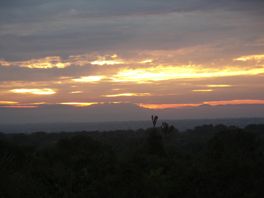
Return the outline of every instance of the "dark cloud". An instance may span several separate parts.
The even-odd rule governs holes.
[[[18,51],[22,51],[23,46],[27,51],[41,50],[45,51],[49,45],[51,51],[58,50],[54,46],[60,47],[60,50],[74,48],[85,48],[104,49],[114,45],[122,43],[126,40],[141,41],[140,39],[135,39],[135,37],[140,36],[145,32],[159,32],[164,28],[164,32],[175,31],[184,30],[181,35],[185,35],[185,31],[192,32],[201,32],[202,27],[205,33],[212,29],[216,30],[221,29],[226,19],[220,20],[215,16],[212,15],[211,19],[205,18],[191,19],[188,17],[182,21],[176,19],[176,23],[163,18],[164,14],[172,13],[199,12],[204,11],[197,16],[205,14],[214,10],[218,12],[233,11],[245,11],[250,12],[249,16],[238,14],[241,19],[237,20],[238,24],[245,18],[255,16],[258,10],[262,11],[263,1],[257,0],[250,1],[242,0],[223,0],[219,1],[203,0],[192,0],[184,1],[166,0],[162,1],[158,0],[136,0],[132,1],[124,0],[99,0],[93,1],[75,0],[77,1],[61,0],[55,1],[47,0],[43,1],[23,0],[13,0],[9,1],[0,1],[0,24],[1,32],[0,36],[1,40],[0,51],[5,57],[10,53],[15,53],[14,48],[18,48]],[[160,41],[164,37],[171,38],[179,37],[178,33],[170,36],[163,34],[157,35],[148,35],[142,39],[154,37],[155,39],[159,36]],[[147,15],[153,15],[153,21],[144,19]],[[155,22],[155,29],[147,24]],[[210,24],[209,30],[203,24]],[[157,16],[162,15],[158,21]],[[189,39],[188,33],[185,38]],[[11,48],[9,53],[6,49]],[[154,41],[150,39],[150,44]],[[223,33],[220,30],[218,34]],[[164,42],[170,43],[170,40]]]
[[[70,67],[63,69],[51,68],[53,69],[34,69],[15,67],[0,67],[0,83],[6,81],[15,81],[34,82],[43,81],[47,82],[57,80],[61,77],[78,77],[84,74],[89,75],[89,73],[91,73],[93,67],[91,66],[80,67],[78,66],[73,66],[75,67]]]

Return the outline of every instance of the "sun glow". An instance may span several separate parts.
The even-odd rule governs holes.
[[[104,95],[104,97],[123,97],[138,96],[151,96],[151,94],[149,93],[122,93],[120,94],[116,94]]]
[[[224,105],[264,105],[264,100],[223,100],[221,101],[207,101],[199,103],[183,104],[147,104],[141,103],[137,105],[140,106],[140,107],[148,109],[171,109],[176,108],[193,107],[197,107],[203,105],[217,106]]]
[[[138,106],[146,109],[165,109],[178,108],[191,107],[195,107],[200,105],[198,104],[146,104],[140,103],[142,104],[138,104]]]
[[[192,90],[192,92],[212,92],[214,90],[212,89],[199,89],[195,90]]]
[[[258,54],[260,55],[256,55],[242,56],[235,59],[233,60],[238,61],[244,61],[242,62],[251,61],[264,61],[264,54]]]
[[[93,105],[98,104],[97,102],[62,102],[64,103],[60,103],[58,104],[65,105],[66,105],[78,107],[85,107]]]
[[[0,101],[0,105],[11,105],[18,104],[18,102],[12,101]]]
[[[104,65],[117,65],[126,63],[123,61],[125,60],[120,59],[116,54],[113,55],[109,57],[110,56],[99,56],[96,58],[98,59],[91,62],[90,63],[90,64],[95,65],[103,66]]]
[[[203,104],[207,104],[212,106],[225,105],[247,105],[260,104],[258,105],[264,104],[264,100],[225,100],[221,101],[213,101],[203,102]]]
[[[151,59],[145,59],[147,60],[143,60],[138,63],[142,64],[148,64],[153,62],[153,60]]]
[[[212,68],[204,68],[200,66],[192,65],[185,65],[181,66],[161,66],[146,68],[128,69],[124,69],[120,70],[117,74],[112,77],[113,82],[131,82],[144,83],[154,81],[160,81],[178,79],[184,79],[205,78],[224,77],[233,76],[252,75],[256,75],[264,73],[264,67],[251,68],[247,68],[243,69],[236,67],[229,67],[216,69]]]
[[[73,91],[69,93],[73,94],[80,94],[84,92],[82,91]]]
[[[68,63],[63,62],[61,58],[57,56],[53,56],[51,57],[47,57],[39,59],[34,59],[26,61],[17,62],[17,64],[21,66],[21,67],[25,67],[33,69],[42,69],[59,68],[64,68],[70,66],[70,64]]]
[[[49,88],[37,89],[25,89],[21,88],[23,89],[14,89],[10,90],[10,92],[18,94],[27,94],[42,95],[51,95],[56,93],[56,91],[53,91],[55,90]]]
[[[232,85],[226,84],[210,84],[212,85],[207,85],[207,87],[212,88],[225,88],[232,87]]]
[[[79,78],[73,79],[71,79],[75,82],[86,83],[91,83],[100,81],[105,78],[105,76],[101,76],[100,75],[96,76],[84,76]]]

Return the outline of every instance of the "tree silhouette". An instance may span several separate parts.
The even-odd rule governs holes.
[[[152,115],[151,117],[153,125],[154,129],[158,120],[158,116],[156,115]]]

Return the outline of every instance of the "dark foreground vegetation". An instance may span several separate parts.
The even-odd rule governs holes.
[[[232,198],[236,197],[243,198],[259,198],[264,196],[264,125],[251,125],[243,129],[233,127],[205,125],[180,134],[173,126],[165,125],[153,129],[133,131],[91,132],[59,133],[45,133],[41,132],[30,134],[0,134],[0,198],[7,198],[112,198],[131,198],[138,198],[142,197],[151,198],[164,198],[168,197],[175,198]]]

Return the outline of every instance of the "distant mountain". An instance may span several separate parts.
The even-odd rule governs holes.
[[[144,121],[137,121],[103,122],[88,122],[84,123],[80,122],[70,123],[46,123],[24,124],[0,124],[0,132],[9,133],[19,133],[44,132],[63,132],[86,131],[100,131],[123,130],[132,130],[143,129],[148,128],[153,126],[150,120],[146,120]],[[250,124],[264,124],[264,118],[228,118],[224,119],[197,119],[175,120],[159,120],[156,126],[160,126],[162,122],[166,122],[173,125],[178,129],[182,131],[193,128],[197,126],[208,124],[216,125],[221,124],[228,125],[228,126],[232,125],[240,127],[244,127]]]
[[[133,104],[99,104],[86,107],[77,107],[58,105],[43,105],[38,108],[32,109],[22,109],[0,108],[0,124],[12,124],[35,123],[61,123],[100,122],[123,121],[137,121],[148,120],[152,114],[157,114],[162,119],[187,119],[226,118],[241,118],[264,117],[264,105],[228,105],[214,106],[204,105],[196,107],[193,107],[170,109],[157,110],[145,109]]]

